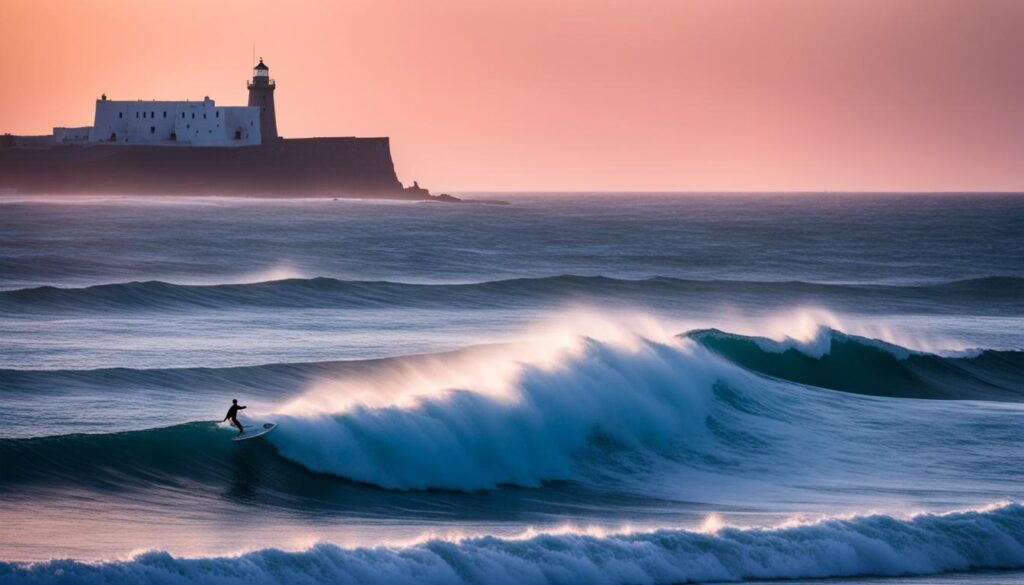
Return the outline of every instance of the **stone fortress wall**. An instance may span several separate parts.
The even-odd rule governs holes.
[[[95,121],[89,132],[87,142],[127,145],[227,147],[256,145],[261,143],[260,115],[259,107],[229,107],[217,106],[213,100],[206,98],[202,102],[180,101],[120,101],[101,99],[96,102]],[[70,139],[60,140],[58,130],[81,130],[55,128],[54,137],[58,142],[74,142]],[[73,134],[80,138],[80,131]]]

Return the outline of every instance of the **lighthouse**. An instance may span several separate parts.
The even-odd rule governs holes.
[[[261,57],[258,64],[254,67],[252,81],[247,84],[249,92],[248,107],[260,107],[260,125],[263,144],[278,139],[274,99],[275,82],[269,76],[269,67],[265,65]]]

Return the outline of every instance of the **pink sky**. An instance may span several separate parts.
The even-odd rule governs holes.
[[[91,125],[95,98],[104,92],[113,99],[200,99],[207,94],[223,105],[245,105],[253,42],[277,81],[278,126],[283,136],[390,136],[399,178],[438,190],[1024,190],[1024,2],[1009,0],[655,0],[607,1],[377,0],[363,2],[317,1],[0,0],[0,132],[47,134],[54,125]]]

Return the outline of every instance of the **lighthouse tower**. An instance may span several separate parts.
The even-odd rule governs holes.
[[[262,140],[263,144],[278,139],[274,98],[275,82],[269,76],[269,68],[263,62],[262,57],[254,69],[252,81],[247,84],[249,92],[248,106],[260,107],[260,121]]]

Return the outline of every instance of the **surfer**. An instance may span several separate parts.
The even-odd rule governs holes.
[[[232,404],[222,422],[230,420],[233,424],[239,428],[239,435],[243,434],[244,428],[237,418],[237,412],[242,409],[246,409],[246,406],[240,406],[237,399],[233,399]]]

